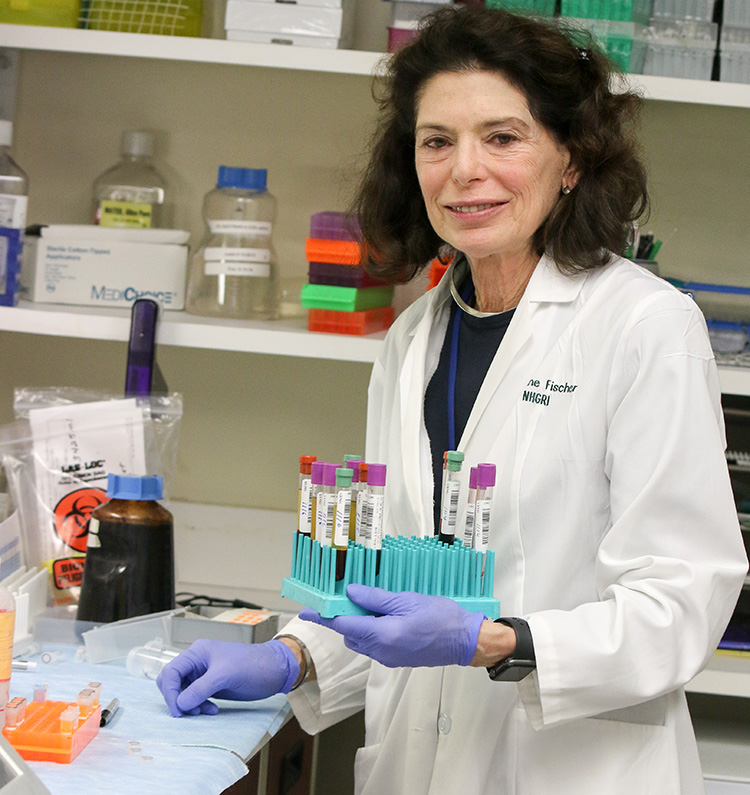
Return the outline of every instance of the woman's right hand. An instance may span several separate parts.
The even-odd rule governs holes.
[[[218,712],[217,705],[207,700],[211,697],[251,701],[267,698],[280,692],[287,693],[292,689],[300,674],[300,666],[293,650],[279,639],[260,644],[249,644],[207,640],[196,641],[163,669],[156,680],[172,716],[214,714]]]

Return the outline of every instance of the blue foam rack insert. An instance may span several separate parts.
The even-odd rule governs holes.
[[[369,613],[346,597],[346,588],[351,582],[383,588],[392,591],[409,591],[452,598],[464,608],[473,612],[481,612],[491,619],[500,617],[500,602],[492,596],[494,573],[494,551],[482,553],[464,547],[458,540],[451,546],[442,543],[435,537],[385,536],[378,565],[376,550],[349,542],[343,579],[336,581],[336,549],[322,545],[304,534],[294,533],[291,576],[283,579],[281,595],[313,609],[327,618],[343,615],[359,615]]]

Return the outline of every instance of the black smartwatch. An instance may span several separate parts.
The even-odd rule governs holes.
[[[519,681],[536,669],[535,652],[531,632],[528,624],[525,620],[517,618],[500,618],[495,620],[495,623],[501,623],[511,627],[515,631],[517,640],[515,652],[511,656],[504,659],[487,669],[490,679],[494,681]]]

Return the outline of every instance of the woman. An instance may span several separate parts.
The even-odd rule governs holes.
[[[448,8],[432,17],[418,39],[392,59],[381,124],[359,199],[360,222],[380,273],[404,281],[440,251],[455,258],[440,284],[399,316],[373,369],[368,408],[367,460],[388,463],[386,526],[390,532],[432,534],[438,522],[435,493],[446,448],[465,452],[464,468],[491,461],[498,467],[489,544],[496,552],[495,590],[506,618],[494,623],[442,599],[350,586],[349,597],[377,615],[326,620],[306,609],[280,639],[252,648],[199,642],[166,669],[159,681],[173,715],[217,711],[209,695],[255,699],[284,690],[303,728],[314,733],[365,706],[367,736],[356,762],[357,793],[640,793],[683,795],[702,792],[702,778],[683,687],[709,660],[733,609],[747,567],[725,463],[717,373],[703,320],[692,301],[643,269],[611,253],[624,250],[631,223],[647,209],[646,183],[632,132],[638,100],[629,93],[611,93],[608,63],[592,46],[580,49],[556,27],[498,11]]]

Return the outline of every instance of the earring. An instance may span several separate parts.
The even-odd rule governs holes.
[[[567,185],[566,185],[562,187],[562,192],[565,196],[566,195],[570,194],[572,189]]]

